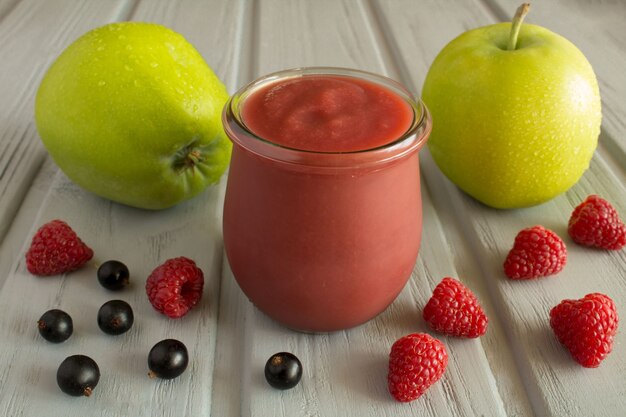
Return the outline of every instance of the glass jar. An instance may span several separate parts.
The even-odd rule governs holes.
[[[235,93],[225,106],[223,118],[225,131],[234,144],[224,204],[223,227],[225,252],[235,279],[249,300],[267,315],[288,327],[303,331],[324,332],[345,329],[364,323],[385,310],[403,289],[415,264],[421,240],[422,216],[418,151],[426,141],[431,129],[431,119],[426,107],[399,84],[383,76],[352,69],[314,67],[279,71],[256,80]],[[314,152],[280,146],[256,135],[246,125],[241,113],[248,98],[262,87],[294,78],[320,75],[351,77],[372,82],[393,92],[411,107],[414,117],[405,133],[383,146],[351,152]]]

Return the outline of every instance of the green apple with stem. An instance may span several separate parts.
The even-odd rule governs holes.
[[[179,34],[160,25],[134,22],[123,22],[106,25],[86,33],[64,50],[48,70],[38,89],[35,106],[35,118],[38,131],[48,152],[63,172],[78,185],[100,196],[135,207],[150,209],[167,208],[196,195],[220,178],[230,160],[231,144],[224,134],[220,115],[228,96],[225,87],[194,47]]]
[[[430,67],[423,86],[423,99],[433,116],[433,130],[428,142],[430,152],[437,165],[449,179],[468,194],[485,204],[497,208],[517,208],[540,204],[564,192],[577,182],[589,165],[597,144],[601,121],[601,103],[597,81],[591,66],[581,51],[565,38],[542,27],[522,22],[530,5],[523,4],[511,23],[494,24],[465,32],[443,48]]]

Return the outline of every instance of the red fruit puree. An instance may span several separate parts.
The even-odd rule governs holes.
[[[313,76],[293,79],[271,84],[257,91],[247,99],[242,110],[243,120],[247,127],[258,136],[274,143],[295,149],[322,152],[342,152],[359,151],[379,147],[399,138],[407,131],[413,120],[413,110],[408,103],[388,89],[364,80],[335,76]]]
[[[389,79],[369,74],[365,80],[364,72],[334,69],[331,74],[308,74],[306,70],[292,70],[260,80],[237,93],[226,106],[224,117],[225,129],[234,144],[225,200],[223,230],[226,253],[234,276],[246,296],[262,311],[276,320],[294,329],[317,332],[340,330],[361,324],[381,313],[395,299],[406,283],[414,266],[420,243],[422,222],[418,151],[430,133],[430,120],[423,104],[412,100],[408,92]]]

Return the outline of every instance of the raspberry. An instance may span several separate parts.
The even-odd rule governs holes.
[[[483,335],[487,330],[488,319],[474,294],[458,280],[446,277],[436,286],[430,299],[423,310],[424,319],[434,331],[454,336],[473,338]]]
[[[607,201],[596,195],[590,195],[579,205],[574,210],[570,218],[568,226],[568,232],[572,239],[577,243],[584,246],[590,246],[610,250],[618,250],[622,248],[626,245],[626,227],[620,218],[614,207]]]
[[[148,278],[146,282],[146,292],[150,302],[155,309],[161,313],[171,318],[179,318],[187,314],[189,310],[195,306],[201,298],[204,281],[203,273],[196,265],[194,261],[185,257],[179,257],[168,260],[153,271]]]
[[[570,352],[573,358],[584,367],[593,368],[598,367],[601,363],[612,350],[613,344],[613,338],[617,331],[619,321],[615,305],[612,299],[600,292],[587,295],[579,300],[564,300],[550,310],[550,324],[557,338]]]
[[[76,234],[68,224],[61,220],[56,219],[49,222],[40,227],[33,238],[30,247],[25,255],[26,259],[26,266],[29,272],[35,275],[44,276],[56,275],[72,271],[78,269],[93,257],[93,252]]]
[[[389,391],[394,398],[401,402],[408,402],[419,398],[429,387],[440,379],[446,368],[448,361],[448,354],[442,342],[425,333],[414,333],[401,338],[394,343],[391,349],[389,361],[388,386]]]
[[[529,279],[551,275],[560,272],[566,264],[567,258],[567,252],[565,244],[558,235],[542,226],[538,225],[533,227],[524,229],[517,234],[514,244],[504,263],[504,271],[508,278],[515,279]]]

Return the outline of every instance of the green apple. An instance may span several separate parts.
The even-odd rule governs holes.
[[[601,121],[601,104],[597,81],[591,66],[581,51],[566,39],[540,26],[521,23],[527,8],[521,7],[512,23],[501,23],[470,30],[453,40],[438,54],[428,72],[423,87],[423,99],[433,116],[433,130],[428,143],[432,157],[445,175],[465,192],[487,205],[498,208],[513,208],[531,206],[547,201],[565,191],[577,182],[588,166],[597,145]]]
[[[230,160],[231,144],[224,134],[220,115],[228,96],[226,89],[193,46],[179,34],[160,25],[134,22],[123,22],[106,25],[86,33],[63,51],[46,73],[37,92],[35,107],[36,125],[41,138],[50,155],[65,174],[80,186],[100,196],[132,206],[149,209],[167,208],[196,195],[220,178]]]

